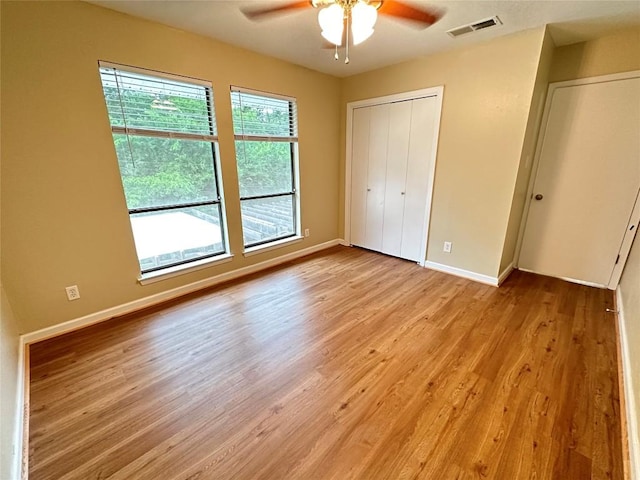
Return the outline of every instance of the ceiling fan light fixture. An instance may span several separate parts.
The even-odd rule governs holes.
[[[374,30],[372,29],[367,30],[361,29],[352,28],[353,44],[353,45],[357,45],[363,42],[367,39],[373,34]]]
[[[373,33],[373,28],[377,19],[377,9],[373,6],[364,2],[360,1],[351,9],[351,27],[353,38],[353,44],[358,45],[370,37]]]
[[[373,28],[375,25],[377,18],[377,9],[373,6],[362,1],[358,1],[353,7],[351,11],[351,27],[354,45],[361,43],[370,37],[373,33]]]
[[[335,3],[320,10],[318,17],[318,21],[322,30],[321,35],[328,41],[335,45],[340,46],[342,42],[342,37],[344,25],[344,12],[341,6]]]

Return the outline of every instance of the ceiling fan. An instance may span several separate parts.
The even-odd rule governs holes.
[[[349,64],[349,44],[358,45],[364,41],[372,35],[378,14],[385,15],[408,21],[421,28],[426,28],[439,20],[444,12],[434,8],[417,8],[398,0],[301,0],[267,8],[242,10],[246,17],[252,20],[262,19],[274,14],[284,13],[310,7],[319,9],[318,19],[321,29],[321,35],[336,49],[334,59],[339,60],[338,48],[344,44],[346,53],[345,58],[345,63]]]

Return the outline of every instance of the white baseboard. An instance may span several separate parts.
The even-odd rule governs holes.
[[[24,344],[28,344],[40,341],[119,316],[126,314],[197,291],[206,288],[260,271],[340,244],[340,239],[335,239],[262,262],[208,278],[130,302],[116,306],[78,318],[22,335],[21,339]]]
[[[618,311],[618,321],[620,336],[619,340],[621,349],[624,391],[626,411],[621,413],[626,414],[627,422],[627,428],[629,445],[631,480],[640,480],[640,433],[638,430],[638,410],[633,388],[631,368],[631,361],[629,355],[629,346],[626,331],[626,326],[624,316],[624,308],[622,300],[620,288],[616,288],[616,304]]]
[[[513,262],[512,262],[500,273],[497,280],[499,286],[500,285],[508,278],[508,277],[512,272],[514,270],[514,266]]]
[[[499,281],[498,277],[494,277],[446,265],[430,261],[425,261],[425,268],[427,268],[450,274],[492,286],[499,286]]]
[[[351,246],[349,242],[348,242],[344,239],[338,239],[339,244],[343,246]]]
[[[568,282],[586,286],[604,289],[609,288],[605,285],[599,284],[598,283],[590,282],[582,280],[548,274],[534,271],[526,268],[518,267],[518,269],[524,272],[531,273],[538,275],[542,275],[560,279]]]

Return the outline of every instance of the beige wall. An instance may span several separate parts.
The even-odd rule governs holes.
[[[559,47],[555,50],[549,81],[554,82],[631,71],[640,69],[640,27],[623,31],[591,41]]]
[[[19,446],[14,444],[16,429],[16,416],[19,408],[17,403],[18,397],[19,342],[17,322],[5,293],[4,288],[0,287],[0,479],[12,479],[17,477],[15,470],[17,454]]]
[[[625,328],[627,337],[627,346],[631,369],[630,376],[632,380],[632,385],[626,385],[626,388],[630,388],[635,399],[636,409],[631,415],[635,418],[636,432],[640,432],[640,414],[637,410],[640,406],[640,240],[637,234],[635,239],[622,276],[619,288],[622,302],[622,309],[624,313]],[[640,445],[636,445],[636,455],[640,450]],[[636,458],[637,464],[640,468],[640,458]],[[636,437],[636,442],[640,441]]]
[[[503,37],[475,46],[426,57],[347,78],[343,82],[342,127],[348,102],[435,86],[444,85],[443,107],[436,170],[427,260],[494,277],[498,274],[516,179],[545,30],[539,28]],[[442,253],[443,241],[453,242],[452,254]],[[345,198],[342,179],[340,205]],[[343,136],[341,147],[344,153],[345,140]]]
[[[11,479],[18,478],[19,474],[16,470],[17,466],[17,453],[20,446],[16,444],[16,421],[18,410],[18,388],[20,388],[19,375],[19,330],[17,320],[14,314],[1,282],[2,275],[0,270],[0,479]]]
[[[548,30],[547,30],[543,41],[533,94],[531,102],[524,141],[512,201],[511,208],[500,266],[500,272],[505,271],[514,260],[515,252],[522,219],[533,162],[544,105],[548,88],[548,79],[551,65],[553,58],[555,46]]]
[[[115,306],[218,274],[337,238],[339,145],[339,79],[208,39],[81,2],[1,2],[2,13],[2,190],[2,268],[6,289],[25,331],[32,331]],[[233,262],[145,286],[137,284],[138,266],[97,68],[98,59],[211,80],[213,84],[232,252],[236,255]],[[242,254],[242,239],[228,87],[232,84],[296,97],[298,101],[302,227],[311,229],[311,236],[299,244],[246,258]],[[64,286],[78,284],[82,299],[68,303]]]

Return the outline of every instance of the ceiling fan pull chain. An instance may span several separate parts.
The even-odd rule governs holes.
[[[334,58],[336,61],[339,60],[338,47],[338,45],[335,45],[335,53]]]
[[[346,54],[345,59],[345,64],[349,64],[349,31],[351,27],[352,20],[351,17],[351,13],[350,8],[346,13],[347,17],[346,26],[346,42],[345,50]]]

